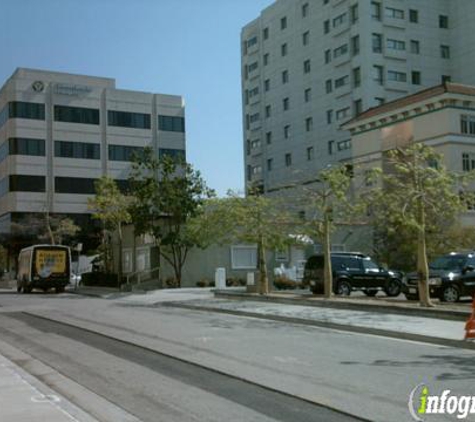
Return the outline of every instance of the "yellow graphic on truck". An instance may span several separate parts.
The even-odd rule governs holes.
[[[67,250],[56,250],[36,249],[36,263],[35,265],[37,274],[44,278],[48,277],[52,274],[63,274],[67,272]]]

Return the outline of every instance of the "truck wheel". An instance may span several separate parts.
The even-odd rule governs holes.
[[[348,296],[351,294],[352,288],[350,284],[346,281],[339,281],[337,285],[337,295]]]
[[[391,279],[385,288],[385,292],[388,297],[394,297],[398,296],[401,292],[402,288],[401,282],[399,280],[395,279]]]
[[[28,294],[32,292],[33,288],[30,284],[27,283],[23,285],[23,292],[24,294]]]

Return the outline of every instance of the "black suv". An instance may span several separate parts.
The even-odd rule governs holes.
[[[451,302],[457,302],[461,296],[473,296],[475,292],[475,252],[454,252],[442,256],[436,259],[429,264],[429,290],[431,297],[437,297],[442,301]],[[416,300],[419,298],[418,289],[418,277],[416,272],[408,274],[403,287],[403,292],[408,300]]]
[[[402,285],[402,273],[383,269],[369,257],[361,253],[347,252],[332,252],[331,257],[333,276],[333,289],[335,294],[344,295],[350,295],[351,291],[356,289],[361,290],[368,296],[375,296],[379,290],[384,290],[388,296],[397,296],[401,293]],[[304,283],[309,284],[313,293],[318,294],[323,293],[323,268],[324,258],[322,254],[311,256],[307,261],[304,271]]]

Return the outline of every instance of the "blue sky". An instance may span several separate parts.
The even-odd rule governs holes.
[[[186,101],[187,125],[187,148],[188,160],[201,171],[209,186],[224,194],[227,189],[243,189],[243,165],[240,80],[240,33],[242,26],[258,16],[261,10],[271,4],[274,0],[1,0],[0,20],[1,59],[0,64],[0,85],[12,74],[16,67],[26,67],[116,78],[117,88],[151,92],[183,95]]]

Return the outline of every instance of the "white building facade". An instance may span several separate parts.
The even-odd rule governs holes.
[[[87,198],[94,194],[94,181],[107,174],[116,180],[121,188],[127,185],[132,155],[147,146],[151,146],[158,156],[185,156],[185,131],[184,102],[181,96],[155,94],[117,89],[114,79],[18,68],[0,90],[0,233],[10,233],[12,225],[26,215],[46,212],[74,217],[88,216],[91,212],[87,207]]]
[[[245,169],[246,185],[254,184],[267,193],[278,192],[287,186],[311,180],[318,170],[331,163],[349,161],[353,155],[350,132],[339,129],[342,124],[368,109],[446,81],[475,85],[475,47],[466,35],[472,32],[475,19],[475,0],[278,0],[242,29],[241,37],[242,53],[242,83]]]

